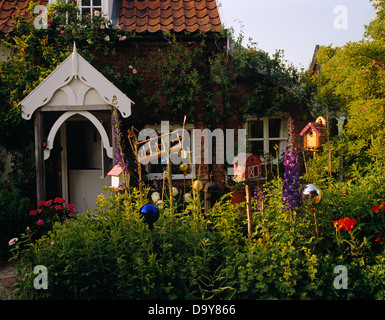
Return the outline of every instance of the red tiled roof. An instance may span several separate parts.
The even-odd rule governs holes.
[[[0,30],[6,33],[10,31],[12,27],[11,23],[12,19],[12,14],[17,12],[19,9],[19,12],[25,12],[28,7],[31,0],[0,0]],[[49,0],[38,0],[36,4],[46,5],[48,1]],[[30,18],[30,13],[26,14],[26,18]]]
[[[179,32],[183,31],[192,32],[199,30],[203,32],[207,32],[211,31],[218,32],[222,30],[221,22],[216,2],[216,0],[122,0],[121,3],[119,23],[122,29],[133,31],[137,33],[147,32],[152,33],[159,31],[170,31]],[[18,11],[25,12],[31,0],[0,0],[0,30],[7,34],[11,29],[12,14]],[[46,5],[49,0],[38,0],[38,4]],[[27,14],[26,18],[29,18],[31,14]]]
[[[222,30],[221,22],[216,2],[216,0],[122,0],[120,12],[120,19],[119,21],[121,28],[139,33],[148,32],[152,33],[160,31],[167,31],[182,32],[180,31],[194,32],[198,30],[205,32],[211,31],[218,32]]]

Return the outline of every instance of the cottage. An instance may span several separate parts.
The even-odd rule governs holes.
[[[201,154],[205,154],[206,136],[194,137],[194,129],[217,128],[222,129],[245,129],[247,133],[247,146],[254,156],[249,158],[256,163],[248,163],[246,174],[250,177],[260,177],[261,166],[271,159],[275,162],[281,158],[285,148],[287,136],[287,120],[291,115],[299,127],[311,117],[306,105],[300,105],[293,102],[287,89],[274,82],[274,78],[266,80],[271,75],[256,66],[238,75],[229,71],[231,90],[225,91],[228,86],[221,86],[221,70],[216,69],[229,66],[216,60],[215,54],[234,50],[223,30],[216,0],[155,0],[151,1],[129,0],[96,0],[77,3],[81,13],[92,18],[102,11],[118,30],[130,31],[133,37],[124,41],[119,41],[114,50],[114,56],[97,56],[93,64],[80,54],[81,43],[74,44],[73,52],[21,102],[23,119],[34,121],[37,188],[37,199],[41,200],[58,195],[73,203],[81,211],[93,207],[97,195],[103,192],[102,187],[110,184],[108,173],[116,165],[114,129],[111,123],[112,111],[116,106],[124,129],[134,127],[138,129],[149,127],[159,132],[163,120],[171,120],[170,131],[182,127],[183,119],[187,114],[187,121],[184,126],[192,142],[201,146]],[[216,156],[214,152],[212,163],[193,164],[188,175],[182,174],[178,165],[173,165],[173,180],[175,184],[200,172],[200,181],[207,182],[210,177],[221,185],[230,164],[216,163]],[[146,62],[153,63],[151,67],[136,70],[144,79],[139,89],[115,83],[102,74],[103,67],[113,68],[119,72],[133,71],[133,67],[125,62],[145,57]],[[4,0],[0,5],[0,29],[3,34],[12,33],[12,15],[18,12],[26,12],[31,0]],[[176,65],[185,56],[186,65],[177,65],[175,72],[166,75],[162,67],[171,56],[168,51],[176,44],[169,40],[174,37],[183,47],[174,60],[167,63]],[[148,179],[158,179],[163,177],[161,163],[145,165]],[[254,86],[257,81],[264,82],[265,89],[257,95]],[[200,65],[191,65],[189,59],[193,54]],[[211,73],[204,82],[198,83],[205,71]],[[39,0],[37,4],[48,6],[52,2]],[[267,111],[274,103],[274,113],[266,116]],[[175,78],[184,80],[189,82],[173,82]],[[213,141],[213,150],[221,143]],[[278,112],[276,107],[279,102],[281,107]],[[131,181],[135,184],[135,177],[131,176]],[[106,46],[110,40],[106,37]],[[218,55],[226,59],[227,55]],[[27,12],[26,19],[31,17]]]

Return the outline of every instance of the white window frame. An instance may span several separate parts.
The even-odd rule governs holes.
[[[288,116],[282,114],[278,114],[273,116],[269,117],[258,118],[257,116],[250,116],[246,117],[246,121],[244,125],[247,135],[247,148],[250,144],[248,143],[255,141],[263,141],[264,156],[260,156],[260,160],[265,163],[265,154],[271,154],[275,153],[275,150],[269,150],[270,148],[269,141],[277,141],[282,142],[282,147],[280,147],[278,154],[278,159],[273,156],[273,164],[275,164],[280,160],[282,155],[284,154],[287,143],[287,126]],[[269,138],[269,119],[277,119],[277,118],[283,120],[281,121],[280,138]],[[257,138],[250,137],[250,121],[263,121],[263,137]]]
[[[112,4],[113,0],[101,0],[101,10],[99,10],[101,15],[107,15],[107,19],[110,19],[111,15],[112,8]],[[78,7],[80,10],[81,12],[82,6],[82,0],[77,0],[77,3]],[[49,0],[48,2],[48,6],[56,2],[58,0]],[[70,2],[72,1],[66,0],[60,0],[66,3]],[[93,11],[95,10],[90,10],[91,14],[91,18],[93,15]],[[93,6],[86,6],[86,8],[93,8]],[[93,0],[90,0],[90,2],[93,2]],[[98,8],[100,7],[99,5]]]
[[[194,128],[194,124],[185,124],[184,129],[190,133],[190,138],[191,158],[194,163],[195,157],[194,149],[195,143]],[[183,173],[172,173],[172,179],[175,180],[192,179],[190,178],[196,179],[196,170],[194,164],[190,166],[192,173],[192,177],[190,172],[185,177]],[[148,173],[147,178],[150,180],[159,180],[163,179],[163,172],[156,172],[154,173]],[[160,137],[161,125],[156,125],[154,126],[145,126],[144,129],[149,128],[154,130],[158,132]],[[174,130],[183,128],[179,125],[169,125],[170,134]],[[150,163],[145,165],[146,172],[150,171],[149,170]],[[158,159],[159,163],[162,159]],[[167,179],[167,174],[166,177]]]
[[[93,1],[95,0],[88,0],[90,1],[90,5],[88,6],[83,6],[82,4],[82,0],[78,0],[79,11],[80,10],[81,12],[84,7],[84,9],[88,8],[90,9],[91,17],[93,17],[94,10],[95,11],[99,11],[100,15],[105,15],[106,13],[108,17],[108,0],[99,0],[101,1],[101,5],[96,8],[93,5]]]

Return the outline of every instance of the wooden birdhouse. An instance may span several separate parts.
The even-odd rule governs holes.
[[[123,171],[121,167],[117,165],[115,165],[112,169],[112,170],[106,175],[111,176],[111,188],[118,189],[122,189],[122,187],[124,184],[124,182]],[[130,174],[128,172],[128,179],[130,178]]]
[[[303,138],[303,146],[305,150],[312,151],[318,151],[318,150],[322,144],[326,141],[326,122],[324,118],[322,117],[318,117],[315,122],[311,122],[302,130],[300,134]]]
[[[241,182],[247,180],[253,179],[257,180],[262,178],[261,173],[261,161],[258,156],[248,153],[243,153],[235,157],[233,162],[234,164],[234,176],[233,180],[237,182]]]

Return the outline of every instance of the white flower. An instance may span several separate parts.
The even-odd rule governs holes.
[[[99,17],[100,16],[100,12],[96,10],[94,12],[94,16]]]
[[[153,192],[151,196],[152,201],[155,203],[159,201],[160,200],[160,196],[159,192]]]
[[[110,37],[108,35],[103,39],[106,41],[110,41]]]
[[[119,37],[119,41],[123,41],[126,40],[126,36],[124,35]]]
[[[172,193],[174,197],[178,195],[178,193],[179,193],[177,188],[175,187],[172,188]]]
[[[191,193],[186,193],[184,196],[184,200],[186,201],[190,199],[191,199],[192,195],[191,197]]]
[[[159,200],[155,203],[159,206],[157,207],[163,208],[163,201],[161,200]]]
[[[105,29],[105,25],[102,23],[100,26],[101,29]]]

